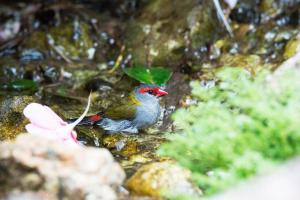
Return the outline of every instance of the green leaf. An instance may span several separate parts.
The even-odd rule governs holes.
[[[172,72],[168,69],[161,67],[150,68],[146,68],[141,66],[137,66],[137,67],[128,68],[124,69],[124,72],[129,76],[143,83],[152,84],[162,85],[166,83],[170,78],[172,74]]]
[[[124,72],[129,76],[132,78],[133,78],[141,82],[146,83],[151,83],[152,79],[150,75],[149,71],[147,71],[147,69],[143,67],[134,67],[132,68],[128,68],[124,69]]]
[[[168,69],[162,67],[158,67],[156,68],[151,68],[150,71],[152,78],[152,79],[155,84],[160,85],[165,84],[170,78],[172,74],[172,72]]]
[[[37,88],[37,83],[31,80],[24,79],[20,79],[20,80],[13,81],[6,84],[3,84],[1,87],[1,89],[10,90],[22,91],[23,90],[36,90]]]

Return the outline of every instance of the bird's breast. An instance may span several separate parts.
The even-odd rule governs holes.
[[[160,114],[160,106],[158,100],[157,102],[153,102],[149,104],[142,104],[139,106],[137,108],[136,116],[134,120],[134,123],[138,129],[142,128],[146,128],[154,124],[158,121]]]

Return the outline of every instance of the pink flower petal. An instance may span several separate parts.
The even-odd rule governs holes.
[[[33,124],[27,124],[25,127],[28,133],[33,134],[40,135],[51,138],[57,138],[57,136],[55,130],[50,130],[39,127]]]
[[[42,135],[47,137],[59,139],[62,141],[69,143],[78,144],[76,132],[72,129],[84,118],[88,111],[90,106],[91,98],[91,93],[88,98],[88,103],[83,113],[74,123],[68,124],[62,120],[59,116],[48,107],[40,104],[34,103],[29,104],[23,111],[24,115],[29,119],[31,123],[26,125],[26,131],[32,134]]]
[[[28,105],[25,108],[23,112],[26,117],[30,120],[30,122],[42,128],[49,129],[51,130],[60,128],[64,124],[66,124],[59,116],[48,107],[37,103],[32,103]]]
[[[74,122],[70,124],[65,125],[67,126],[60,127],[60,128],[55,131],[59,132],[62,135],[67,135],[69,137],[74,137],[71,133],[75,127],[86,115],[89,109],[91,100],[91,93],[88,98],[88,103],[85,109],[85,110],[81,116]],[[77,133],[76,136],[77,138]]]

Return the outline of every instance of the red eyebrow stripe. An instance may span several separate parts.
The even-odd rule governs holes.
[[[97,115],[90,116],[89,119],[94,122],[99,121],[102,117],[100,115],[96,114]]]
[[[140,88],[139,92],[142,93],[146,93],[150,88]]]

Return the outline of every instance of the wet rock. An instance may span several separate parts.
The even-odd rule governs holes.
[[[9,57],[5,59],[0,59],[0,73],[1,77],[0,78],[1,82],[5,82],[17,79],[23,78],[25,73],[25,69],[20,67],[20,63],[16,60],[12,58]]]
[[[86,145],[89,145],[99,147],[101,146],[101,143],[100,143],[102,140],[103,131],[99,128],[91,126],[78,126],[77,125],[76,130],[78,136],[78,140],[82,143]]]
[[[230,15],[230,18],[233,20],[238,22],[239,23],[246,23],[259,24],[260,22],[260,13],[258,12],[258,8],[259,0],[252,1],[246,0],[245,0],[237,4],[235,8],[232,11]]]
[[[97,4],[102,3],[106,5],[102,5],[104,9],[105,8],[108,8],[114,17],[115,16],[125,19],[128,18],[132,16],[137,12],[139,8],[143,7],[144,5],[148,3],[148,1],[142,0],[116,0],[118,1],[112,0],[114,1],[109,0],[107,1],[102,1],[98,2],[97,0]]]
[[[89,70],[83,69],[77,69],[75,70],[71,70],[72,76],[71,80],[74,82],[73,88],[77,88],[84,87],[86,83],[86,82],[90,80],[100,74],[98,70],[87,69]]]
[[[47,82],[54,83],[58,81],[61,74],[58,68],[48,64],[44,64],[40,66],[44,80]]]
[[[125,157],[129,157],[130,156],[138,153],[138,144],[136,139],[132,136],[121,134],[115,134],[113,135],[109,135],[104,137],[102,142],[105,147],[113,151],[114,153],[115,154],[120,155]]]
[[[297,36],[289,40],[286,45],[284,50],[284,54],[283,55],[284,59],[287,59],[292,57],[297,54],[300,50],[300,35]]]
[[[186,63],[183,63],[179,65],[180,72],[184,74],[191,74],[192,73],[192,69],[190,65]]]
[[[35,191],[36,192],[44,192],[52,194],[61,199],[101,199],[110,200],[117,199],[115,188],[121,185],[125,177],[124,173],[120,166],[115,162],[111,154],[106,149],[102,149],[90,147],[84,147],[72,145],[66,145],[60,141],[54,140],[39,136],[34,136],[30,134],[22,134],[16,138],[15,142],[2,142],[0,145],[0,181],[2,186],[0,190],[1,195],[6,194]]]
[[[90,27],[87,23],[81,22],[76,23],[71,22],[67,22],[59,26],[55,27],[51,27],[48,32],[39,31],[33,32],[26,40],[24,46],[26,48],[37,48],[45,52],[49,50],[49,45],[51,42],[52,49],[56,54],[59,50],[59,56],[65,56],[65,60],[67,58],[77,60],[80,58],[88,58],[89,54],[88,50],[93,47],[93,42],[90,36]],[[77,31],[79,26],[80,32],[78,36]],[[74,24],[76,24],[77,28],[74,28]],[[75,33],[76,37],[73,38]]]
[[[242,55],[238,54],[236,55],[224,54],[220,59],[220,64],[223,66],[237,67],[241,67],[246,69],[250,72],[254,74],[255,74],[255,72],[261,65],[261,59],[259,56],[255,55]]]
[[[111,83],[101,79],[97,78],[90,80],[85,84],[85,89],[88,91],[96,91],[105,92],[111,90],[113,88],[113,84],[111,84]]]
[[[2,96],[4,97],[0,97],[0,140],[8,139],[12,139],[16,137],[16,135],[23,131],[28,121],[25,118],[23,114],[23,109],[30,103],[35,101],[33,97],[29,96],[16,96],[12,97]]]
[[[293,12],[289,14],[284,12],[275,18],[275,21],[278,26],[295,25],[296,27],[299,23],[299,18],[297,10],[296,12]]]
[[[39,60],[43,58],[37,53],[34,55],[25,55],[24,57],[20,57],[20,61],[11,57],[7,57],[6,59],[0,59],[0,80],[3,84],[14,80],[25,79],[32,80],[39,83],[44,82],[56,83],[61,75],[59,67],[61,67],[61,63],[57,64],[52,62],[48,60]]]
[[[183,194],[192,196],[201,194],[201,191],[197,189],[191,184],[190,179],[190,173],[186,170],[169,161],[165,161],[161,162],[157,162],[145,165],[138,169],[136,173],[128,179],[127,184],[128,188],[134,192],[140,195],[146,195],[160,197],[164,196],[164,194],[179,194],[177,195]]]
[[[220,26],[217,19],[216,14],[213,4],[209,1],[201,1],[201,3],[191,0],[184,1],[176,0],[157,0],[151,2],[141,10],[141,14],[134,20],[128,22],[124,35],[127,50],[133,55],[133,59],[135,63],[143,64],[148,63],[159,66],[160,65],[178,65],[178,61],[181,60],[186,48],[192,47],[197,48],[214,40],[218,34],[220,29]]]
[[[35,61],[39,61],[44,59],[44,54],[39,51],[35,49],[26,49],[24,50],[23,50],[20,56],[20,61],[23,62]]]
[[[207,51],[205,45],[210,43],[212,42],[217,38],[219,31],[222,31],[222,25],[218,22],[217,17],[216,11],[212,3],[204,1],[201,5],[197,5],[192,8],[187,14],[186,19],[188,27],[190,30],[189,37],[190,35],[192,45],[195,49],[200,47],[200,51],[204,51],[205,52]]]

